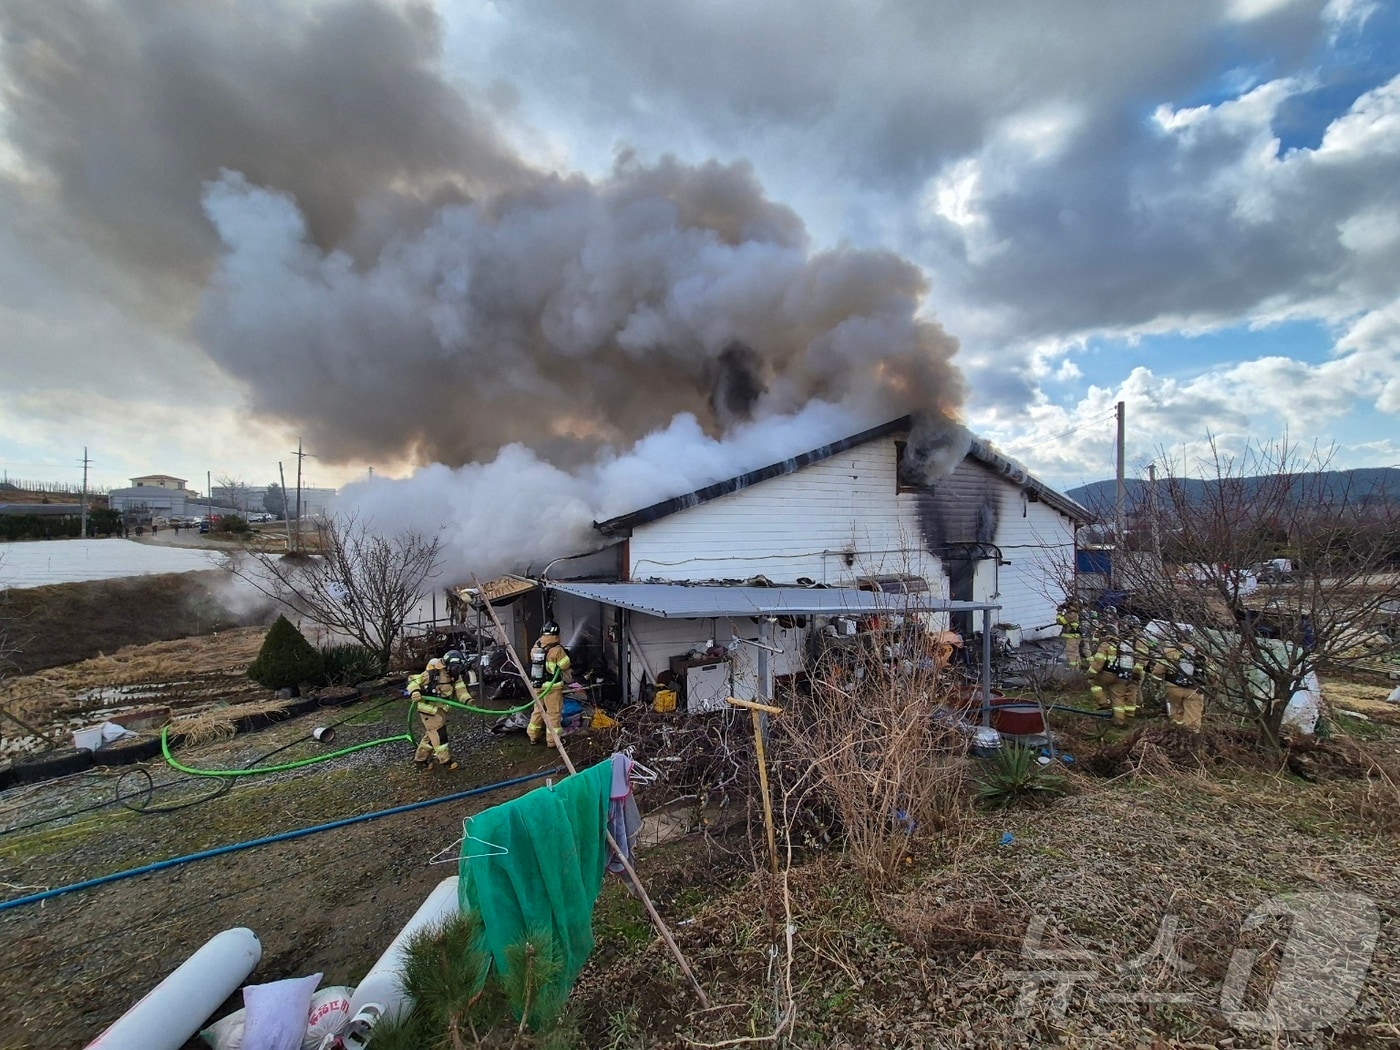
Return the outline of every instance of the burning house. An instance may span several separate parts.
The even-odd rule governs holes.
[[[683,685],[691,710],[704,710],[719,698],[771,695],[773,680],[800,671],[810,635],[816,631],[854,633],[891,616],[920,615],[934,628],[955,630],[970,641],[998,627],[1030,637],[1053,632],[1058,580],[1073,560],[1075,531],[1089,513],[954,425],[932,426],[917,417],[904,416],[790,458],[593,524],[598,550],[550,563],[537,588],[522,580],[496,600],[518,645],[524,645],[548,612],[586,664],[607,668],[622,685],[624,699],[637,699],[660,680]]]

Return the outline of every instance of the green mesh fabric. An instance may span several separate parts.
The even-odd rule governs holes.
[[[459,864],[459,897],[462,910],[475,909],[482,915],[486,945],[500,974],[508,973],[506,947],[520,940],[529,929],[552,929],[565,963],[558,983],[566,995],[595,945],[591,927],[593,908],[603,880],[607,855],[605,836],[612,773],[609,759],[555,783],[479,813],[469,821]]]

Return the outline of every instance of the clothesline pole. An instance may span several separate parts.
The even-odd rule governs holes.
[[[778,859],[776,851],[775,830],[770,791],[767,774],[765,750],[760,716],[765,713],[776,716],[782,714],[782,708],[749,700],[728,697],[726,702],[732,706],[749,709],[752,718],[765,826],[770,858],[770,868],[775,877],[778,873]]]
[[[633,866],[610,831],[604,827],[607,843],[624,868],[655,927],[694,989],[702,1009],[710,1008],[709,1000],[664,921],[656,910]],[[493,606],[482,597],[481,601],[489,614],[498,638],[505,647],[532,699],[534,707],[533,712],[545,726],[546,739],[553,735],[555,747],[569,773],[574,774],[577,770],[566,750],[560,732],[552,732],[546,720],[544,708],[529,674],[496,614]],[[473,581],[479,597],[483,594],[480,582],[474,576]]]

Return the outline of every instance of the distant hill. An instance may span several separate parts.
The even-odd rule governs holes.
[[[1366,502],[1400,502],[1400,469],[1386,467],[1324,472],[1309,476],[1308,491],[1319,491],[1312,479],[1316,478],[1329,499],[1339,500],[1345,495],[1351,500]],[[1096,482],[1067,491],[1066,495],[1103,517],[1112,517],[1116,496],[1116,482],[1111,479]],[[1147,479],[1129,478],[1125,480],[1125,502],[1127,512],[1146,503],[1148,487]],[[1220,482],[1213,480],[1183,479],[1179,482],[1192,500],[1200,500]],[[1251,496],[1271,478],[1265,477],[1247,478],[1247,496]]]

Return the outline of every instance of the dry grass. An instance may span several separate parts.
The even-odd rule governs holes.
[[[953,836],[968,807],[965,790],[967,737],[946,715],[952,685],[937,671],[927,634],[910,632],[896,656],[868,645],[829,650],[818,662],[809,691],[792,691],[780,700],[787,711],[778,722],[784,734],[780,753],[800,773],[780,779],[788,819],[812,806],[833,812],[843,845],[874,888],[886,884],[911,862],[914,849]]]
[[[61,709],[82,693],[158,683],[171,687],[190,682],[197,676],[206,677],[226,672],[241,673],[256,656],[266,631],[259,626],[230,630],[215,635],[123,647],[110,655],[104,654],[69,665],[9,678],[0,684],[0,704],[26,719],[44,720],[56,709]]]
[[[6,595],[9,641],[20,649],[14,658],[18,673],[33,673],[46,668],[64,667],[107,653],[116,653],[124,647],[195,638],[240,627],[269,624],[275,615],[266,603],[231,589],[227,572],[212,570],[206,571],[134,577],[10,590]]]
[[[1322,683],[1322,692],[1325,701],[1335,708],[1357,711],[1374,720],[1400,726],[1400,705],[1386,703],[1386,698],[1400,683],[1391,683],[1387,686],[1361,682],[1336,680],[1329,678]]]
[[[662,948],[654,942],[603,972],[585,974],[585,988],[614,990],[605,1007],[610,1016],[638,1006],[638,1045],[659,1047],[759,1040],[774,1029],[774,984],[782,968],[783,923],[792,917],[796,1014],[790,1029],[795,1046],[1146,1047],[1161,1049],[1212,1046],[1306,1047],[1384,1045],[1400,1007],[1400,946],[1385,934],[1375,949],[1365,990],[1344,1019],[1322,1031],[1267,1032],[1233,1029],[1220,1009],[1223,983],[1237,949],[1258,952],[1249,1006],[1256,1009],[1280,963],[1287,929],[1275,923],[1244,931],[1244,919],[1279,893],[1333,889],[1369,897],[1393,924],[1400,892],[1400,848],[1393,838],[1330,822],[1331,807],[1346,804],[1318,786],[1258,773],[1226,781],[1206,770],[1173,771],[1156,776],[1100,782],[1085,777],[1082,792],[1046,808],[967,815],[958,850],[934,863],[919,861],[885,889],[869,895],[862,872],[836,855],[823,857],[790,871],[788,909],[780,907],[780,886],[764,873],[693,908],[674,928],[718,1009],[679,1017],[649,1005],[670,1000]],[[1073,975],[1058,998],[1055,974]],[[1358,780],[1335,785],[1360,789]]]
[[[235,734],[235,724],[242,719],[284,710],[292,701],[278,699],[245,703],[203,711],[173,719],[169,725],[170,734],[183,737],[186,746],[199,746],[232,738]]]

